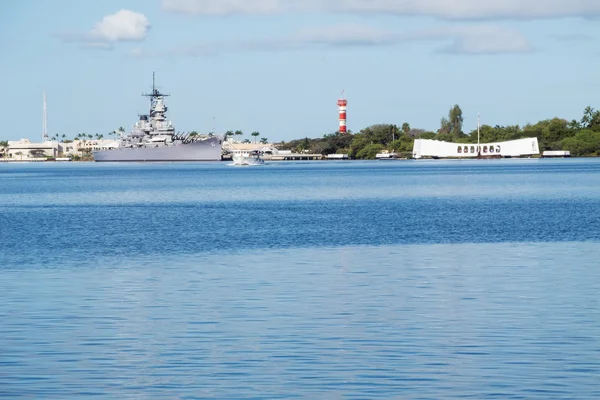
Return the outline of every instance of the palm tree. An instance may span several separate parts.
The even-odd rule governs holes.
[[[402,130],[404,133],[408,133],[409,132],[411,128],[409,123],[405,122],[402,126]]]
[[[2,155],[4,156],[6,155],[8,148],[8,141],[0,141],[0,153],[4,154]]]
[[[584,109],[584,116],[582,117],[581,124],[584,128],[588,128],[590,125],[592,121],[594,114],[595,110],[592,107],[588,106]]]
[[[581,129],[581,125],[580,122],[574,119],[575,120],[573,120],[567,124],[567,127],[572,130],[579,130]]]
[[[256,132],[252,132],[251,135],[251,136],[255,137],[255,144],[256,142],[256,138],[261,135],[260,134],[258,131],[254,131]]]
[[[266,144],[268,143],[268,139],[264,137],[263,136],[260,140],[261,145],[262,144]]]
[[[22,161],[22,157],[23,153],[20,151],[19,151],[14,154],[18,156],[19,156]]]
[[[243,134],[244,133],[240,130],[236,130],[234,133],[234,135],[238,136],[242,136]]]
[[[251,141],[250,140],[246,138],[247,139],[244,139],[242,143],[247,144],[251,143]]]
[[[225,141],[227,141],[228,137],[230,137],[234,135],[234,132],[230,130],[229,130],[227,131],[226,131],[224,135],[225,137]]]

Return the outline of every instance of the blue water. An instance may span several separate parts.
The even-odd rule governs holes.
[[[403,399],[598,399],[600,390],[600,159],[554,160],[416,161],[270,163],[262,167],[235,168],[224,163],[184,164],[0,164],[0,398],[231,399],[286,398]]]

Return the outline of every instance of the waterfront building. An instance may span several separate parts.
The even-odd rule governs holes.
[[[91,155],[94,151],[107,150],[115,149],[119,147],[119,141],[112,139],[84,139],[80,140],[75,140],[67,145],[65,150],[65,154],[82,156],[85,155]]]
[[[439,158],[476,158],[480,157],[487,158],[495,157],[500,158],[521,157],[538,155],[540,154],[537,137],[501,142],[474,144],[446,142],[442,141],[422,139],[416,139],[414,143],[413,152],[413,157],[419,159],[424,157]]]
[[[56,141],[46,141],[39,143],[31,142],[29,139],[25,138],[18,141],[8,141],[8,146],[6,150],[6,157],[19,160],[30,160],[51,157],[57,157],[62,150],[62,147],[60,143]]]

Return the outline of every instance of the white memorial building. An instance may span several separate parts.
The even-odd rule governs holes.
[[[454,143],[434,140],[418,139],[414,140],[413,156],[416,160],[424,157],[439,158],[462,158],[493,157],[521,157],[525,156],[540,155],[537,137],[502,142],[474,144],[458,143]]]

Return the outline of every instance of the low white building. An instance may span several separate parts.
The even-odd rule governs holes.
[[[510,141],[491,143],[473,144],[455,143],[424,139],[416,139],[414,143],[413,152],[413,157],[417,159],[425,157],[440,158],[474,158],[479,156],[484,157],[517,157],[539,155],[538,139],[534,137],[532,138],[526,138]]]
[[[331,160],[345,160],[349,159],[349,155],[347,154],[328,154],[326,157],[326,159]]]
[[[21,160],[36,159],[50,157],[57,157],[62,150],[61,144],[56,141],[47,141],[40,143],[35,143],[26,138],[18,141],[8,141],[8,146],[6,153],[7,158]]]
[[[8,141],[8,146],[5,152],[4,157],[8,159],[25,161],[30,160],[37,160],[44,159],[48,157],[68,157],[76,155],[81,156],[91,154],[97,150],[115,149],[119,147],[119,142],[115,140],[78,140],[66,142],[48,141],[37,143],[25,138],[18,141]]]
[[[111,139],[87,139],[83,140],[75,140],[70,143],[64,144],[64,151],[66,155],[76,155],[81,156],[85,154],[91,154],[95,151],[102,150],[115,149],[119,147],[119,141]]]
[[[544,151],[541,156],[546,158],[549,157],[569,157],[571,156],[570,151],[564,151],[560,150],[562,151]]]

